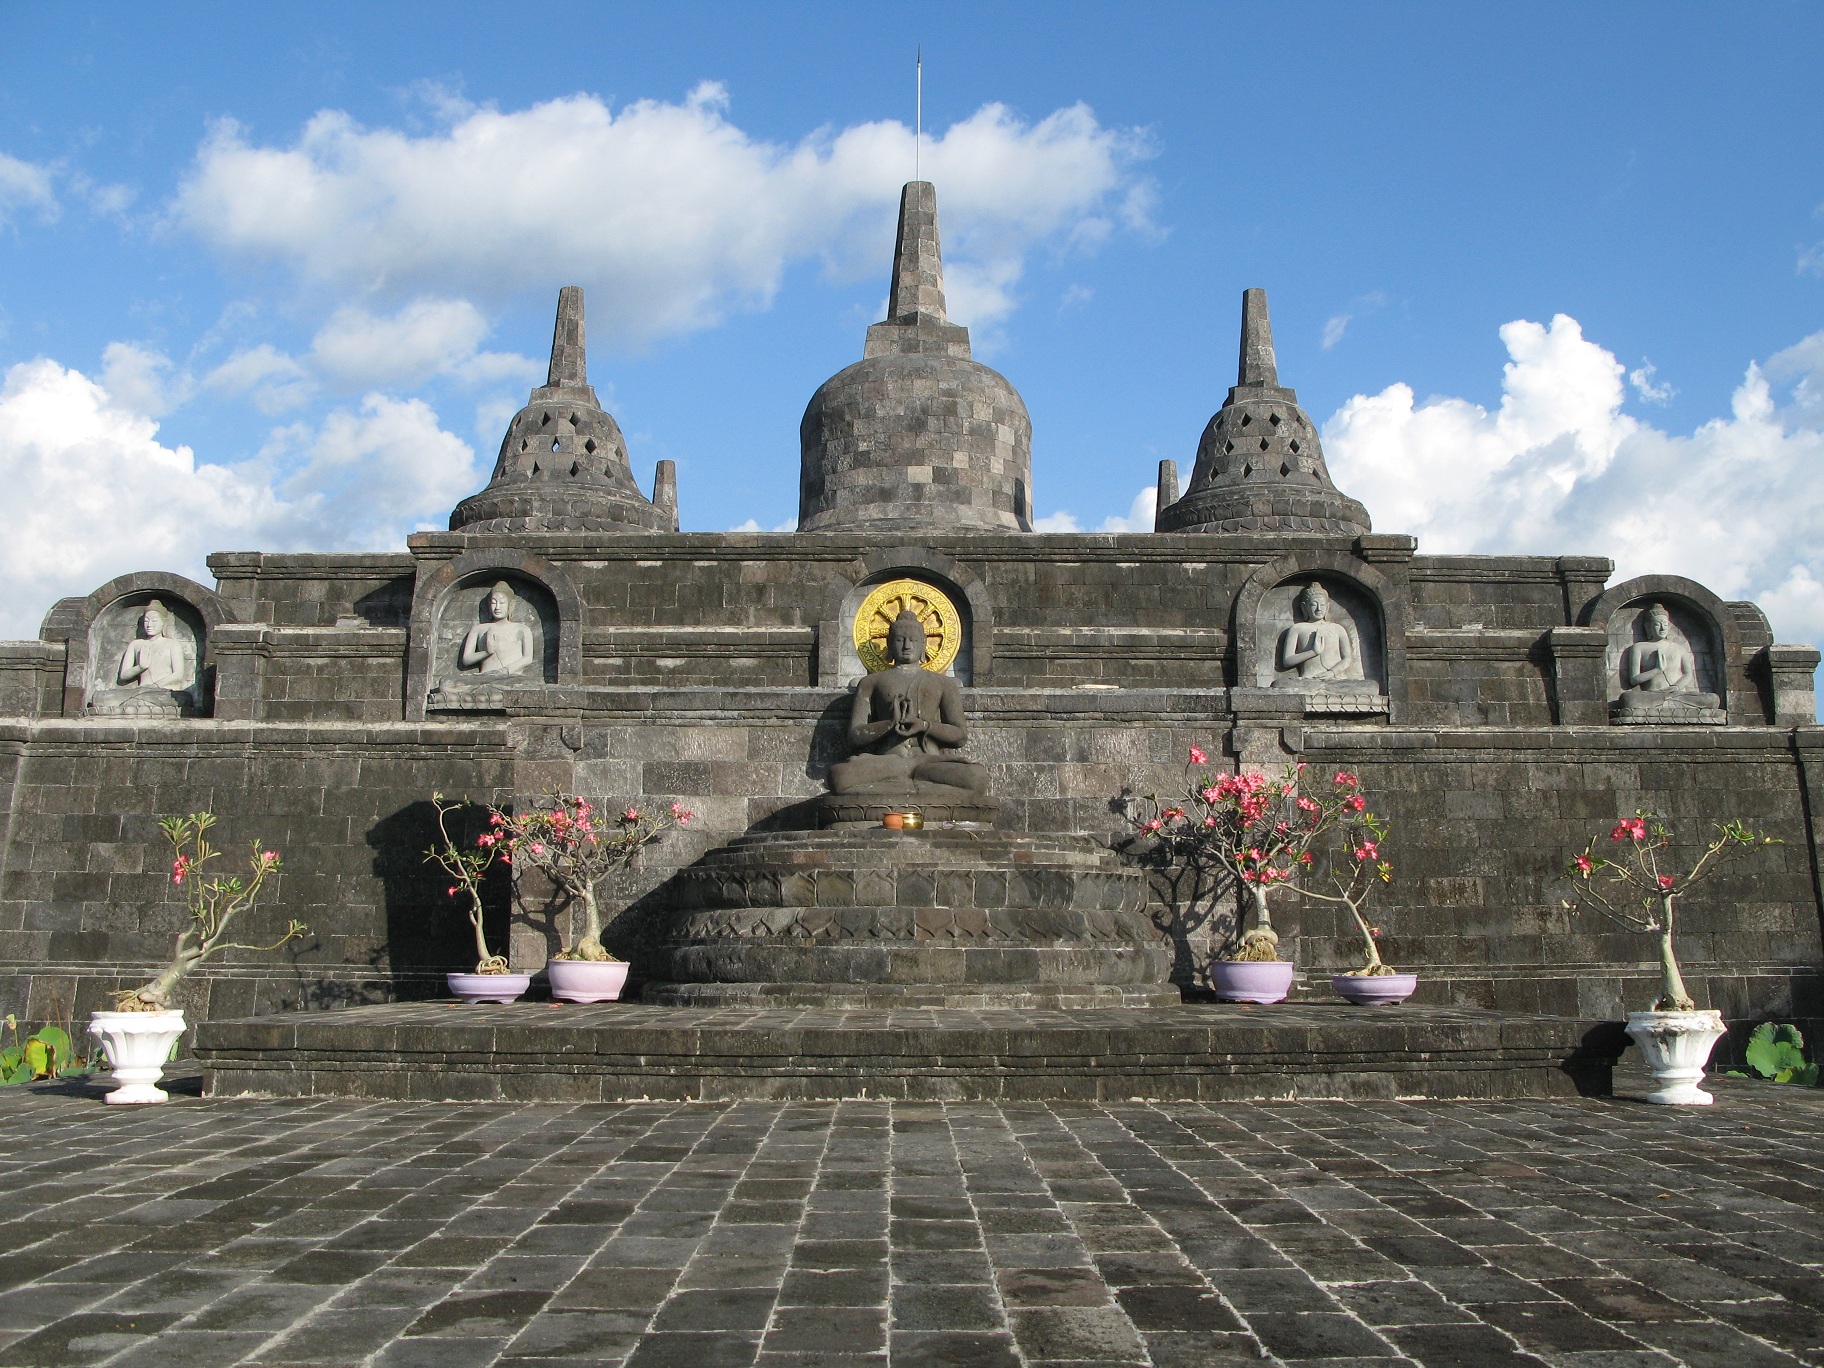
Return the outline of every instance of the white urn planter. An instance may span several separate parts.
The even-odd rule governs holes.
[[[547,973],[553,997],[561,1001],[583,1004],[618,1000],[626,982],[629,966],[625,961],[553,960],[547,963]]]
[[[118,1086],[103,1098],[108,1104],[150,1104],[167,1102],[168,1094],[157,1086],[164,1065],[187,1026],[181,1009],[150,1012],[97,1011],[91,1017],[89,1032],[98,1037]]]
[[[450,972],[445,974],[449,991],[462,1002],[472,1004],[486,1003],[509,1004],[518,1000],[530,987],[531,975],[524,973],[489,974]]]
[[[1693,1011],[1649,1011],[1628,1013],[1626,1032],[1640,1048],[1657,1087],[1646,1096],[1648,1102],[1679,1105],[1710,1105],[1715,1099],[1699,1087],[1710,1054],[1726,1030],[1719,1010],[1697,1010]]]

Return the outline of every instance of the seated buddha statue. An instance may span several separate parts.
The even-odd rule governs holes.
[[[192,671],[184,643],[175,630],[175,619],[158,599],[152,599],[143,611],[140,627],[142,635],[129,642],[122,655],[117,671],[118,684],[124,687],[161,689],[176,691],[188,688],[192,682]]]
[[[522,675],[533,665],[533,639],[530,629],[512,616],[517,597],[511,585],[503,580],[494,585],[483,602],[483,619],[468,631],[460,649],[458,665],[465,670],[477,670],[484,675]]]
[[[1669,609],[1655,601],[1639,618],[1644,638],[1628,646],[1621,656],[1622,695],[1620,704],[1625,711],[1717,709],[1722,705],[1716,695],[1699,690],[1697,664],[1690,647],[1673,637]]]
[[[829,781],[833,793],[844,795],[863,793],[888,799],[900,793],[910,799],[952,796],[953,802],[981,803],[987,788],[987,769],[960,753],[967,739],[961,690],[954,678],[924,668],[928,644],[924,626],[916,615],[906,610],[891,623],[886,645],[891,666],[867,675],[856,687],[846,737],[852,756],[830,768]]]
[[[1347,628],[1329,619],[1330,597],[1322,583],[1313,581],[1304,588],[1295,602],[1295,621],[1280,634],[1275,655],[1276,684],[1325,692],[1335,689],[1353,692],[1369,689],[1359,651]]]

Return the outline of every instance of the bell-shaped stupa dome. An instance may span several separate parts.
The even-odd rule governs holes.
[[[999,373],[972,360],[967,329],[946,319],[934,186],[917,180],[903,188],[887,319],[868,328],[863,360],[834,375],[813,395],[801,425],[800,531],[1031,531],[1030,421],[1022,399]]]
[[[671,461],[661,462],[655,480],[655,502],[643,497],[632,476],[624,439],[615,419],[602,408],[586,377],[583,290],[569,285],[560,291],[547,383],[531,392],[529,403],[510,422],[488,487],[458,504],[451,516],[450,529],[474,532],[576,531],[581,532],[677,531],[675,477]]]
[[[1327,470],[1315,426],[1298,403],[1294,390],[1279,385],[1265,290],[1245,290],[1238,381],[1204,431],[1190,483],[1183,497],[1159,511],[1156,530],[1254,533],[1297,532],[1353,536],[1372,530],[1367,509],[1335,488]]]

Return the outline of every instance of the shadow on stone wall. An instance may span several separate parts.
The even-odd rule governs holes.
[[[411,1000],[443,995],[442,974],[473,968],[476,955],[463,901],[448,894],[449,878],[440,868],[425,861],[424,853],[440,840],[434,805],[420,799],[379,820],[366,832],[365,840],[374,852],[371,873],[382,883],[388,953],[384,969],[391,976],[396,1000]],[[491,948],[507,945],[512,895],[506,867],[496,864],[483,886],[485,930]],[[452,835],[469,844],[486,827],[486,807],[470,806],[459,821],[452,817]]]

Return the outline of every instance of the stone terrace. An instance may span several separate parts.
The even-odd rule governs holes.
[[[1346,1364],[1763,1365],[1824,1362],[1824,1093],[1723,1080],[1717,1106],[1697,1112],[1615,1101],[1062,1105],[803,1103],[509,1105],[182,1099],[131,1113],[96,1105],[93,1085],[48,1085],[0,1093],[0,1147],[11,1182],[0,1225],[0,1365],[421,1365],[544,1364],[848,1366]]]

